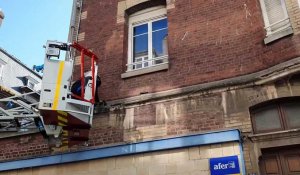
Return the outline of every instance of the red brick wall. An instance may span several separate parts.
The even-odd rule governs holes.
[[[157,101],[150,103],[117,108],[107,113],[94,116],[93,121],[92,128],[90,132],[90,139],[88,142],[88,147],[81,145],[75,146],[70,149],[72,151],[95,148],[101,146],[105,146],[136,141],[140,141],[152,139],[160,139],[168,137],[220,130],[224,130],[232,128],[239,129],[244,135],[252,132],[249,110],[250,106],[279,97],[296,96],[300,96],[300,83],[299,74],[282,83],[282,80],[267,85],[237,89],[233,90],[209,91],[193,94],[174,99],[164,99],[164,101]],[[32,157],[36,157],[53,153],[49,148],[47,140],[43,138],[41,134],[37,134],[18,136],[4,139],[0,139],[0,161]],[[276,92],[276,95],[269,95]]]
[[[114,144],[123,142],[123,133],[124,131],[122,125],[119,125],[119,126],[115,124],[109,125],[109,121],[104,121],[99,118],[97,120],[97,118],[93,121],[93,125],[92,128],[90,132],[90,138],[88,142],[88,146],[91,147],[99,146],[104,145]],[[109,119],[107,118],[105,118],[105,120]]]
[[[166,136],[172,136],[176,135],[189,134],[197,132],[218,130],[226,128],[225,124],[225,120],[223,108],[221,102],[222,98],[220,93],[216,94],[212,94],[205,96],[176,100],[166,102],[156,103],[139,106],[134,108],[134,115],[133,128],[137,128],[142,130],[143,127],[160,126],[164,126],[166,130]]]
[[[126,110],[116,110],[112,112],[94,116],[93,121],[92,128],[89,136],[89,140],[85,146],[82,144],[71,147],[69,151],[76,151],[84,149],[96,148],[97,147],[131,142],[132,140],[126,138],[126,136],[134,137],[138,140],[141,141],[145,139],[158,139],[172,136],[196,133],[203,131],[212,131],[226,128],[223,109],[221,103],[221,95],[218,93],[194,98],[195,101],[192,105],[191,98],[143,105],[134,107],[133,122],[132,128],[124,129],[124,120],[126,115]],[[0,161],[12,160],[33,157],[37,157],[50,154],[56,152],[52,150],[48,144],[48,141],[39,133],[30,135],[18,136],[5,139],[0,139]],[[165,110],[160,108],[161,105],[165,106]],[[161,134],[161,130],[165,130],[165,133]],[[162,117],[161,114],[167,114]]]
[[[50,149],[48,146],[48,141],[44,139],[42,135],[40,133],[36,133],[38,134],[35,134],[20,136],[2,139],[1,138],[0,145],[0,161],[11,160],[29,157],[33,157],[45,155],[49,155],[50,153]]]
[[[155,115],[156,117],[156,112],[155,105],[145,105],[147,106],[143,106],[135,108],[134,115],[134,126],[139,127],[149,126],[154,125],[156,124],[156,120]]]
[[[118,99],[138,95],[144,92],[155,92],[202,83],[243,75],[261,70],[293,58],[300,55],[300,39],[299,35],[286,37],[266,46],[263,42],[265,36],[263,20],[258,0],[248,0],[244,1],[236,0],[220,0],[216,1],[196,0],[191,0],[187,1],[181,0],[176,1],[175,8],[168,10],[169,32],[168,40],[169,44],[170,69],[167,71],[157,72],[121,80],[121,74],[125,72],[127,60],[127,24],[121,23],[117,24],[117,0],[103,1],[91,0],[87,1],[85,0],[83,6],[83,10],[88,12],[87,19],[82,20],[80,26],[80,32],[85,32],[85,40],[79,43],[96,52],[100,58],[100,72],[102,79],[102,84],[100,94],[103,99],[107,100]]]

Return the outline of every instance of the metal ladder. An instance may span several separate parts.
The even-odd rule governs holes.
[[[31,92],[4,98],[0,99],[0,132],[20,132],[32,130],[37,130],[38,128],[38,122],[40,118],[40,116],[39,112],[37,108],[39,103],[39,100],[33,100],[35,99],[31,97],[33,96],[39,96],[38,92],[32,91],[34,92]]]

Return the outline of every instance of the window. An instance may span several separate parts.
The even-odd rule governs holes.
[[[167,37],[168,35],[168,21],[166,15],[166,7],[162,6],[142,10],[134,14],[129,17],[129,34],[128,41],[129,39],[128,48],[128,59],[127,70],[129,71],[142,69],[167,63],[168,53]]]
[[[265,24],[265,29],[267,34],[267,38],[271,38],[264,42],[270,42],[277,39],[292,33],[292,31],[291,26],[286,7],[285,2],[285,0],[260,0],[264,20]]]
[[[284,101],[280,101],[275,103],[264,105],[260,107],[251,110],[252,123],[254,132],[257,133],[262,133],[274,131],[287,130],[291,129],[300,128],[300,102],[298,98],[297,102],[295,99],[290,99],[286,100],[286,98]]]

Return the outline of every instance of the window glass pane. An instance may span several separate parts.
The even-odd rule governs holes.
[[[134,36],[142,34],[148,33],[148,24],[142,24],[144,25],[136,26],[133,28],[133,34]]]
[[[152,23],[152,31],[155,31],[160,29],[167,28],[168,22],[167,23],[167,18],[161,20],[159,20]]]
[[[141,63],[139,64],[135,64],[133,67],[136,69],[142,68],[142,64]],[[133,62],[140,62],[144,59],[140,58],[135,58],[135,61]]]
[[[254,114],[255,125],[257,132],[260,132],[274,130],[279,130],[281,127],[282,129],[280,120],[277,106],[273,105],[275,106],[270,106],[262,109]]]
[[[162,55],[168,55],[168,46],[167,39],[168,33],[167,29],[163,29],[152,33],[152,37],[153,55],[154,59],[156,57],[164,56]]]
[[[149,62],[144,62],[144,67],[148,67],[149,66]],[[144,60],[148,60],[148,57],[144,57]]]
[[[154,58],[162,56],[167,55],[168,55],[168,51],[167,38],[168,33],[167,24],[168,26],[167,18],[161,20],[159,20],[152,23],[152,32],[153,30],[152,37],[152,45],[153,51],[152,49],[153,57]],[[156,60],[155,63],[156,64],[162,63],[164,61],[162,60]]]
[[[148,56],[148,34],[143,34],[145,35],[141,35],[134,37],[134,48],[133,52],[134,54],[134,58],[136,58],[144,56]]]
[[[160,31],[153,32],[152,37],[152,41],[153,51],[152,51],[154,59],[156,57],[165,56],[163,55],[168,55],[168,51],[167,38],[167,29],[162,29],[164,30],[158,30]]]
[[[139,62],[141,63],[133,65],[133,69],[137,69],[145,67],[149,66],[148,65],[148,63],[142,62],[147,59],[148,59],[148,34],[144,34],[136,36],[133,39],[134,48],[133,53],[133,63]]]
[[[149,66],[149,62],[148,61],[146,62],[144,61],[148,60],[148,56],[142,56],[134,59],[136,60],[133,62],[137,63],[133,66],[133,69],[137,69],[144,68]]]
[[[295,128],[300,127],[300,102],[297,102],[293,103],[289,103],[282,105],[284,111],[286,116],[286,121],[287,119],[288,124],[291,128]]]

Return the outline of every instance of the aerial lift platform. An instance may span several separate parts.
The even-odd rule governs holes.
[[[76,43],[71,44],[54,41],[47,41],[45,48],[46,48],[46,55],[44,60],[42,86],[40,93],[40,101],[32,102],[27,101],[25,97],[37,92],[32,92],[15,96],[0,99],[0,124],[4,125],[7,124],[4,128],[8,128],[13,123],[20,123],[15,126],[21,128],[21,124],[25,122],[33,124],[47,137],[56,141],[56,146],[66,146],[70,147],[79,143],[86,142],[89,138],[89,131],[92,125],[93,113],[96,95],[96,89],[100,84],[99,76],[97,76],[97,72],[98,68],[97,63],[98,58],[95,54]],[[73,78],[75,52],[80,53],[80,79],[74,83]],[[90,70],[85,72],[85,58],[90,58]],[[66,51],[67,56],[66,56],[65,60],[60,60],[61,51]]]

